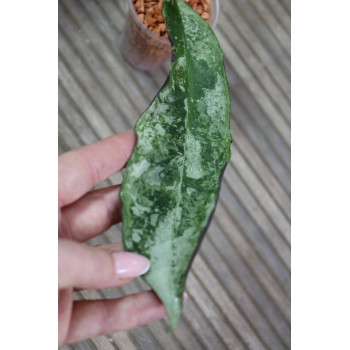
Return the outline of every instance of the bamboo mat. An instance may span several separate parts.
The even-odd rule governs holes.
[[[290,326],[291,270],[290,253],[291,240],[290,227],[291,160],[290,145],[290,53],[290,17],[291,9],[290,0],[220,0],[221,12],[218,26],[215,31],[223,50],[232,106],[231,119],[232,155],[223,179],[220,197],[214,217],[187,279],[186,290],[189,295],[179,326],[174,333],[166,333],[167,325],[164,319],[130,331],[103,336],[64,346],[61,349],[118,349],[122,350],[185,349],[290,349]],[[59,115],[58,124],[60,153],[94,142],[115,133],[130,129],[155,96],[167,77],[168,65],[149,73],[135,71],[122,58],[119,45],[127,10],[127,0],[59,0]],[[77,299],[115,298],[149,288],[140,278],[122,288],[94,291],[82,291],[75,295]],[[89,243],[102,244],[121,240],[121,226],[117,225]],[[114,175],[100,187],[120,183],[121,175]]]

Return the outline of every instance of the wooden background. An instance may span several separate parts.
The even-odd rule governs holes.
[[[231,119],[232,157],[226,169],[216,213],[189,274],[186,287],[189,297],[177,330],[168,335],[165,319],[130,331],[103,336],[64,346],[61,349],[179,350],[226,349],[290,349],[290,299],[291,295],[290,268],[290,215],[291,169],[290,150],[290,18],[291,9],[290,0],[221,0],[221,13],[216,33],[224,54],[232,107]],[[133,127],[135,122],[152,100],[167,77],[167,65],[148,73],[135,71],[122,58],[119,45],[127,10],[127,0],[59,0],[59,154]],[[118,289],[79,292],[75,298],[114,298],[149,288],[140,278],[132,283]],[[121,226],[117,225],[90,243],[97,244],[121,241]],[[114,175],[100,186],[120,183],[121,175]]]

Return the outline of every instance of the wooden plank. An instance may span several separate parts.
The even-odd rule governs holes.
[[[277,130],[273,125],[271,121],[267,118],[266,114],[255,100],[254,95],[251,94],[242,83],[241,80],[230,65],[226,68],[228,75],[229,88],[231,92],[231,99],[232,103],[231,107],[232,117],[235,120],[240,121],[239,117],[244,117],[248,120],[243,119],[241,125],[242,128],[248,130],[248,126],[258,135],[260,134],[265,142],[266,146],[270,147],[272,151],[278,158],[276,161],[290,171],[290,148],[285,142]],[[264,153],[264,157],[268,158],[269,155]],[[247,123],[247,128],[243,128],[245,123]],[[236,113],[241,113],[241,115],[236,116]],[[264,142],[261,146],[264,147]]]
[[[227,40],[238,54],[241,60],[245,62],[260,88],[273,103],[284,119],[288,122],[290,122],[290,99],[287,98],[290,94],[290,91],[286,90],[284,91],[269,73],[264,64],[254,53],[254,52],[245,40],[240,40],[240,34],[233,25],[233,23],[228,20],[226,16],[221,16],[220,22],[225,28],[225,32],[221,33]],[[234,60],[235,64],[238,61]],[[286,84],[283,86],[290,86]]]
[[[228,164],[225,173],[223,184],[223,188],[224,188],[231,192],[232,196],[236,197],[247,211],[253,220],[254,219],[258,226],[265,235],[265,236],[280,255],[283,261],[289,266],[289,260],[290,256],[288,253],[290,245],[290,231],[287,226],[284,231],[278,231],[278,229],[271,220],[264,212],[252,195],[250,190],[244,185],[242,178],[238,175],[236,170]]]
[[[98,350],[119,350],[117,346],[114,342],[113,338],[112,338],[109,336],[101,336],[91,339],[94,344]]]
[[[290,63],[290,57],[281,47],[277,39],[273,36],[264,23],[261,23],[258,19],[256,12],[249,7],[249,4],[243,4],[243,7],[241,2],[226,0],[221,0],[220,2],[223,10],[235,24],[245,32],[250,33],[252,41],[250,40],[256,49],[261,48],[284,72],[286,77],[290,79],[290,74],[291,70]]]
[[[267,239],[266,239],[257,225],[254,221],[250,219],[243,207],[238,202],[235,197],[231,197],[222,189],[220,197],[221,202],[223,205],[223,209],[228,218],[227,219],[227,231],[230,232],[233,226],[233,220],[236,225],[252,246],[255,251],[265,262],[269,268],[278,279],[283,289],[288,293],[290,293],[290,271],[282,261]]]
[[[60,2],[69,10],[77,25],[80,27],[87,37],[90,45],[94,49],[95,53],[108,69],[110,74],[115,78],[127,97],[134,106],[133,109],[137,108],[137,118],[143,111],[149,103],[143,95],[141,90],[130,76],[126,70],[122,69],[123,59],[120,53],[113,50],[103,36],[97,31],[93,22],[91,22],[82,8],[77,2],[68,0]]]
[[[234,19],[225,11],[222,15],[223,19],[219,22],[225,20],[230,23],[230,26],[235,28],[238,34],[237,37],[230,36],[232,41],[233,40],[236,42],[245,42],[247,46],[251,49],[253,53],[260,62],[260,63],[268,72],[281,90],[285,97],[290,101],[290,94],[291,90],[290,81],[290,70],[286,71],[282,68],[281,68],[279,63],[264,45],[261,45],[261,43],[256,35],[247,24],[246,22],[241,20],[237,13]],[[226,29],[226,26],[223,27]]]
[[[291,0],[280,0],[281,6],[283,6],[289,15],[291,14]]]
[[[224,36],[217,31],[217,36],[220,42],[224,55],[231,58],[231,62],[234,62],[234,66],[237,73],[240,77],[245,83],[250,92],[254,96],[256,100],[280,135],[283,139],[287,146],[290,146],[290,128],[279,112],[274,105],[267,96],[265,92],[261,89],[248,69],[246,65],[239,57],[233,48]]]
[[[94,131],[89,124],[85,118],[82,112],[79,108],[74,102],[60,82],[59,81],[58,88],[58,96],[60,103],[59,109],[63,118],[75,135],[79,135],[80,145],[89,144],[98,141],[99,137]]]
[[[200,309],[208,320],[211,322],[213,329],[221,335],[221,340],[224,342],[228,349],[235,349],[239,350],[245,348],[244,340],[236,331],[231,329],[227,323],[225,315],[223,311],[205,291],[200,285],[197,277],[193,273],[189,273],[187,283],[187,291],[189,295],[189,299],[188,303],[197,304]]]
[[[80,145],[79,141],[77,139],[71,129],[67,124],[65,120],[62,117],[58,119],[58,136],[60,140],[60,143],[61,147],[64,151],[65,152],[71,149],[79,147]]]
[[[258,135],[261,134],[263,138],[262,142],[265,141],[262,146],[265,144],[271,147],[273,153],[278,156],[277,164],[280,163],[288,170],[290,170],[290,148],[286,144],[271,121],[263,110],[255,100],[255,96],[250,93],[234,68],[233,63],[227,62],[227,59],[225,62],[228,83],[231,96],[231,111],[233,119],[243,118],[241,124],[244,129],[245,124]],[[269,158],[269,153],[264,153],[265,158]],[[252,138],[252,142],[254,142],[254,138]],[[241,113],[237,116],[235,115]]]
[[[286,192],[274,176],[260,155],[254,149],[251,144],[235,122],[232,123],[231,127],[232,137],[237,149],[246,162],[249,163],[250,167],[263,183],[276,202],[283,210],[285,215],[290,219],[291,215],[291,211],[290,198]]]
[[[138,350],[137,348],[130,338],[128,332],[126,331],[121,331],[123,332],[113,333],[110,335],[120,350]]]
[[[231,131],[233,140],[231,161],[227,168],[222,185],[221,194],[213,220],[189,274],[186,286],[189,297],[178,328],[169,335],[165,319],[133,330],[98,337],[62,347],[66,349],[117,349],[128,350],[145,349],[149,350],[160,349],[178,350],[185,349],[290,349],[290,194],[291,190],[290,127],[290,0],[229,1],[221,0],[221,17],[216,32],[223,48],[232,106]],[[168,74],[168,63],[153,72],[137,72],[125,62],[120,52],[119,44],[128,7],[127,1],[107,0],[100,2],[93,0],[64,0],[59,2],[59,153],[93,142],[131,127],[159,90]],[[139,278],[124,286],[97,291],[84,291],[75,298],[114,298],[148,289],[147,285]],[[87,244],[106,244],[121,240],[120,223]],[[117,174],[99,184],[96,188],[122,182],[122,174]]]
[[[257,301],[251,296],[251,290],[245,287],[229,267],[228,264],[224,264],[216,249],[210,249],[209,243],[207,245],[208,240],[204,240],[201,248],[200,255],[206,262],[215,276],[217,276],[218,284],[222,290],[226,290],[229,295],[241,313],[243,318],[247,321],[254,331],[264,344],[269,344],[274,348],[281,347],[282,345],[277,333],[270,319],[270,315],[264,315],[259,309]],[[227,305],[225,309],[225,313],[231,312],[231,305]],[[232,254],[237,253],[233,249]],[[261,294],[258,299],[262,298]],[[254,285],[250,284],[250,288]]]
[[[250,149],[254,151],[258,155],[265,166],[271,173],[276,180],[287,194],[288,198],[290,196],[291,188],[291,184],[290,171],[287,163],[290,162],[291,155],[285,154],[283,159],[280,154],[273,145],[261,126],[257,126],[255,120],[251,120],[251,116],[248,111],[244,110],[238,99],[235,96],[231,98],[231,130],[232,140],[235,145],[237,142],[237,147],[241,148],[240,142],[239,138],[235,139],[237,133],[235,128],[239,128],[240,133],[247,141],[250,145]]]
[[[100,62],[99,58],[93,50],[82,40],[77,27],[74,27],[74,23],[68,20],[62,21],[59,32],[60,38],[60,43],[59,50],[61,47],[62,56],[66,62],[76,62],[71,68],[79,79],[82,86],[98,101],[94,102],[101,108],[105,108],[105,116],[109,116],[110,121],[117,120],[122,121],[125,125],[129,110],[133,110],[135,106],[134,101],[130,101],[130,98],[113,77],[108,69],[104,64]],[[63,30],[75,33],[74,35],[70,35],[70,44]],[[119,112],[120,117],[116,119],[113,113],[111,116],[111,110]],[[108,107],[103,107],[106,102]],[[90,62],[86,61],[88,56]],[[142,107],[140,104],[139,108],[141,111]]]
[[[276,50],[284,59],[288,60],[290,57],[290,48],[288,51],[288,44],[283,40],[288,40],[288,36],[287,39],[283,34],[285,33],[279,33],[280,29],[279,25],[274,26],[267,24],[260,15],[258,11],[256,10],[254,1],[248,1],[236,0],[235,3],[240,9],[244,16],[246,20],[256,33],[258,33],[261,41],[265,43],[272,42],[276,41]]]
[[[247,273],[254,275],[255,280],[269,297],[281,313],[286,321],[290,323],[290,309],[284,307],[290,303],[290,298],[280,284],[278,280],[269,269],[264,260],[261,259],[254,249],[244,238],[238,228],[233,225],[234,233],[227,233],[224,226],[225,218],[220,215],[220,217],[213,220],[212,227],[212,233],[209,232],[207,236],[208,244],[212,244],[213,248],[220,252],[223,262],[230,268],[237,270],[236,275],[239,275],[243,271],[248,271]],[[242,279],[242,284],[248,282],[245,274]],[[219,206],[217,211],[222,213],[221,207]],[[235,252],[237,256],[233,258],[232,253]],[[234,260],[236,265],[232,264]]]
[[[61,57],[59,59],[59,80],[64,88],[68,92],[75,104],[79,105],[84,114],[84,116],[88,121],[93,129],[100,138],[103,138],[111,135],[113,131],[103,118],[101,118],[101,113],[96,106],[92,103],[90,99],[83,90],[79,84],[72,75],[68,68]]]
[[[221,310],[223,316],[230,325],[231,325],[241,338],[253,348],[260,349],[267,349],[261,340],[239,309],[237,304],[231,299],[226,290],[221,287],[217,279],[208,267],[207,263],[202,259],[200,255],[197,255],[192,266],[192,271],[195,277],[200,280],[202,285],[212,298]]]
[[[257,13],[259,18],[264,21],[264,22],[271,31],[275,37],[276,37],[280,44],[286,51],[290,55],[291,53],[290,36],[283,27],[270,10],[265,4],[262,0],[255,0],[249,2]]]
[[[264,289],[251,272],[242,262],[236,249],[231,246],[231,256],[225,256],[224,260],[220,250],[214,248],[211,239],[204,239],[199,254],[213,273],[223,288],[237,304],[239,308],[256,332],[264,342],[273,348],[283,347],[290,338],[290,317],[283,315],[284,311],[276,307],[274,303]],[[213,228],[208,232],[208,236],[218,235],[213,224]],[[229,312],[229,305],[226,311]]]
[[[192,330],[202,339],[202,343],[206,345],[206,348],[211,349],[229,349],[222,339],[222,335],[220,331],[216,331],[209,319],[205,315],[199,306],[191,299],[186,302],[184,306],[183,317],[187,319],[191,324]]]
[[[285,232],[290,231],[290,221],[281,209],[276,203],[273,198],[268,191],[259,180],[258,178],[249,166],[247,162],[241,155],[236,147],[232,147],[232,154],[230,164],[235,170],[239,176],[248,188],[255,188],[252,192],[253,197],[257,200],[260,205],[262,209],[270,218],[275,224],[280,231]]]
[[[276,0],[264,0],[264,2],[261,6],[267,6],[271,12],[280,23],[285,31],[290,35],[291,33],[291,20],[290,11],[286,10],[288,9],[282,5],[280,1]]]
[[[98,350],[96,346],[91,339],[87,339],[87,340],[80,341],[79,343],[75,343],[71,345],[73,350]]]

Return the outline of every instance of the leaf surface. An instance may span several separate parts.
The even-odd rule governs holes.
[[[169,78],[151,104],[136,123],[135,130],[138,140],[125,172],[121,190],[123,225],[123,240],[125,249],[145,256],[151,260],[151,269],[143,277],[160,298],[166,308],[171,330],[175,329],[181,314],[186,275],[215,207],[218,196],[220,178],[224,168],[230,157],[230,145],[231,141],[229,124],[230,104],[222,53],[218,42],[213,32],[204,20],[183,1],[163,0],[163,15],[172,45],[173,58]]]

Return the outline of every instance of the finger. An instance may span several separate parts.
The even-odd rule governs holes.
[[[104,249],[111,252],[119,252],[123,251],[123,243],[121,242],[115,242],[117,243],[113,243],[96,246],[100,249]]]
[[[58,298],[58,337],[59,343],[63,342],[69,329],[69,326],[72,309],[73,303],[73,288],[70,288],[59,291]]]
[[[70,327],[65,343],[72,343],[83,339],[133,328],[146,324],[166,316],[166,312],[164,307],[160,301],[152,291],[148,291],[114,300],[78,301],[74,303]]]
[[[118,185],[89,192],[79,200],[63,208],[62,211],[60,225],[59,236],[63,238],[70,238],[79,241],[85,241],[104,232],[113,225],[121,221],[121,203],[119,195],[120,186]]]
[[[113,243],[101,245],[94,246],[97,247],[99,249],[107,250],[109,252],[116,253],[114,252],[119,252],[123,251],[123,246],[122,242],[115,242],[117,243]],[[126,278],[122,280],[123,283],[118,285],[126,284],[132,280],[132,278],[131,278]],[[83,290],[80,288],[74,288],[74,291],[78,291]]]
[[[132,152],[136,140],[136,136],[132,130],[114,135],[103,140],[66,153],[59,157],[58,166],[59,206],[61,207],[71,203],[78,199],[93,187],[93,186],[117,172],[124,167]]]
[[[71,287],[85,289],[99,289],[112,287],[124,284],[126,279],[130,279],[139,276],[148,271],[150,265],[149,260],[142,256],[134,253],[126,252],[116,252],[89,246],[69,240],[63,239],[59,239],[58,246],[58,285],[59,289],[67,288]]]

